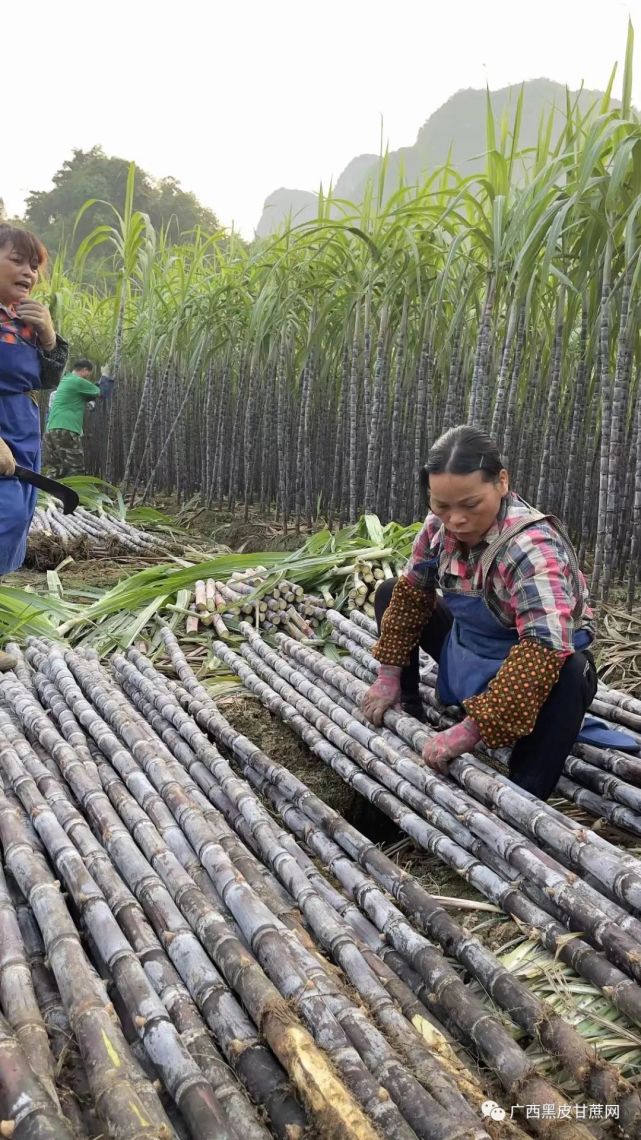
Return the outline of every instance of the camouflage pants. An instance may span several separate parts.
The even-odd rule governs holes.
[[[45,434],[43,453],[43,468],[44,472],[54,478],[61,478],[83,474],[85,469],[84,452],[82,438],[75,433],[64,429],[52,429]]]

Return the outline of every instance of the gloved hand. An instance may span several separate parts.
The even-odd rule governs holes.
[[[0,476],[13,476],[15,471],[15,460],[12,452],[4,440],[0,439]]]
[[[401,693],[401,667],[382,664],[379,668],[378,678],[365,694],[361,703],[362,711],[369,720],[377,726],[382,724],[385,712],[400,701]]]
[[[442,774],[447,772],[447,762],[467,752],[471,751],[481,738],[481,734],[476,723],[468,716],[460,723],[447,730],[434,735],[425,746],[422,753],[422,757],[428,767]]]

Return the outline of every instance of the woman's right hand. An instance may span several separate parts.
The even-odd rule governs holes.
[[[16,464],[12,451],[4,441],[0,438],[0,476],[14,476]]]
[[[361,707],[364,714],[373,724],[378,726],[382,724],[385,712],[400,702],[401,694],[401,668],[382,664],[379,668],[378,678],[365,694],[361,703]]]

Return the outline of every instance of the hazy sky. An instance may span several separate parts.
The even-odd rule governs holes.
[[[104,5],[85,0],[29,0],[29,34],[23,38],[17,28],[3,52],[5,128],[0,193],[10,211],[20,211],[29,190],[50,188],[50,178],[74,147],[87,148],[99,142],[107,153],[135,160],[155,177],[171,174],[217,213],[222,222],[251,236],[267,194],[281,186],[313,190],[337,177],[351,158],[364,151],[378,152],[382,117],[384,139],[392,149],[413,143],[423,121],[459,87],[499,86],[542,75],[575,86],[604,87],[614,61],[623,61],[627,20],[630,14],[638,35],[634,100],[641,107],[641,0],[291,0],[110,0]]]

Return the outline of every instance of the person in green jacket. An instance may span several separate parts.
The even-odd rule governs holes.
[[[55,479],[84,473],[84,453],[82,439],[85,412],[87,405],[99,398],[108,396],[111,391],[112,382],[110,377],[102,376],[97,385],[91,378],[94,371],[94,364],[88,358],[75,361],[71,371],[63,376],[50,406],[44,441],[44,467]]]

